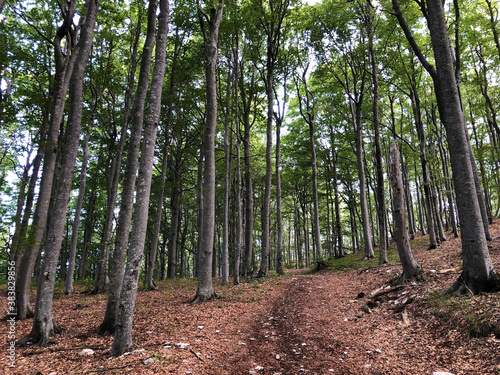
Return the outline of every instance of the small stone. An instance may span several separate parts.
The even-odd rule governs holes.
[[[361,310],[365,313],[367,314],[371,314],[372,312],[370,308],[366,305],[362,305],[364,306],[361,306]]]
[[[187,348],[190,344],[188,343],[184,343],[180,342],[182,343],[176,343],[175,346],[181,349],[183,349]]]
[[[433,375],[454,375],[454,374],[447,372],[433,372]]]
[[[372,366],[369,364],[364,364],[363,367],[365,368],[369,368]]]
[[[201,330],[202,328],[203,330],[204,326],[200,325],[196,327]]]
[[[238,345],[246,346],[247,344],[243,342],[239,341],[241,342],[238,342]]]
[[[262,366],[256,366],[255,369],[257,371],[263,371],[264,369],[264,367]]]
[[[51,372],[47,375],[57,375],[57,372]]]
[[[91,349],[84,349],[78,353],[81,356],[90,356],[94,355],[94,351]]]
[[[375,352],[377,354],[382,354],[382,350],[378,349],[375,349],[374,353]]]
[[[280,360],[281,358],[279,354],[276,354],[275,358],[277,359],[275,360]]]
[[[145,365],[150,365],[154,363],[155,361],[156,360],[152,357],[151,357],[147,359],[142,363]]]

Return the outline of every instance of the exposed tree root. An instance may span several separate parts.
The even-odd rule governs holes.
[[[462,273],[454,284],[448,289],[446,293],[450,294],[454,294],[458,296],[463,295],[471,296],[476,295],[482,293],[488,293],[500,291],[500,276],[496,273],[492,274],[489,278],[485,280],[481,279],[476,279],[466,275],[462,271]]]
[[[210,293],[212,294],[206,295],[197,294],[194,298],[190,303],[192,305],[209,301],[209,300],[216,299],[219,297],[215,292]]]

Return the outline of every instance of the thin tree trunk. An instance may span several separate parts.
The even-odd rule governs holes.
[[[404,188],[401,172],[400,163],[400,156],[396,140],[391,147],[391,160],[390,169],[391,183],[393,194],[393,209],[394,229],[398,252],[402,264],[403,272],[401,278],[402,283],[416,278],[419,274],[421,272],[420,267],[414,258],[411,250],[406,223]]]
[[[178,271],[178,251],[177,247],[180,217],[180,205],[181,197],[179,169],[180,168],[178,155],[177,154],[173,174],[173,189],[170,204],[171,219],[169,239],[167,247],[168,251],[167,279],[176,279]]]
[[[72,229],[71,241],[69,255],[68,269],[65,282],[64,294],[71,294],[73,291],[73,277],[75,266],[76,254],[78,239],[78,235],[80,223],[80,219],[84,196],[85,194],[87,168],[89,156],[88,144],[91,133],[89,129],[83,142],[83,157],[80,178],[80,183],[79,190]]]
[[[425,131],[423,125],[421,112],[420,101],[417,89],[413,84],[410,90],[410,97],[419,141],[420,155],[423,179],[423,186],[425,198],[427,225],[429,236],[429,249],[437,249],[438,243],[436,236],[434,220],[432,213],[432,200],[431,183],[427,166],[427,160],[425,142]]]
[[[101,251],[94,291],[96,293],[104,293],[109,280],[108,281],[109,258],[112,236],[112,231],[114,224],[116,200],[117,200],[123,153],[127,137],[130,110],[132,101],[132,93],[134,84],[137,62],[137,55],[141,26],[141,16],[139,16],[137,28],[131,56],[131,65],[128,78],[128,85],[125,97],[123,118],[119,144],[115,154],[112,158],[111,167],[107,184],[107,197],[105,221],[101,243]],[[137,167],[137,162],[136,162],[133,176],[126,172],[123,181],[123,186],[120,211],[118,222],[114,256],[121,262],[117,265],[122,268],[125,260],[120,254],[124,252],[123,248],[128,241],[131,217],[132,204],[128,202],[135,189],[135,175]],[[138,131],[133,129],[132,131],[127,159],[127,163],[133,158],[139,147],[137,143],[139,141],[134,133]],[[112,272],[116,270],[116,263],[113,259]],[[137,105],[134,99],[134,103],[133,114],[137,109]],[[139,98],[142,98],[138,87],[137,93]],[[116,288],[116,283],[108,287],[111,288]],[[134,165],[127,165],[127,167],[133,168]],[[118,276],[121,282],[122,274]],[[116,296],[116,299],[119,295],[119,290]],[[140,81],[139,85],[144,85]],[[142,121],[140,125],[142,131]]]
[[[244,235],[243,228],[243,213],[242,190],[242,182],[240,154],[241,152],[241,134],[239,112],[239,71],[238,67],[239,49],[239,44],[238,35],[236,32],[235,41],[235,47],[233,47],[234,78],[234,97],[237,104],[235,110],[236,134],[236,176],[237,180],[235,197],[237,210],[236,215],[236,240],[234,266],[234,278],[233,283],[236,285],[240,283],[240,268]]]
[[[374,253],[371,238],[372,238],[371,231],[371,225],[369,217],[367,198],[367,190],[365,180],[365,169],[363,157],[362,123],[361,102],[354,103],[350,103],[354,106],[353,110],[355,125],[355,134],[356,152],[358,173],[361,211],[364,242],[364,259],[374,259]]]
[[[229,198],[231,187],[231,175],[230,171],[231,167],[231,159],[232,137],[229,133],[233,131],[230,128],[230,123],[231,87],[232,77],[230,69],[228,71],[228,76],[226,85],[226,100],[224,112],[224,160],[225,164],[224,179],[223,217],[223,233],[221,261],[222,273],[221,284],[226,285],[229,280],[229,218],[229,208],[230,202]]]
[[[216,67],[218,55],[218,47],[219,27],[222,19],[224,0],[211,8],[209,16],[205,14],[199,8],[198,13],[204,39],[205,67],[206,75],[206,119],[203,139],[204,157],[203,180],[203,193],[202,226],[199,230],[201,244],[198,255],[198,288],[192,303],[199,303],[215,298],[216,294],[213,288],[212,275],[212,264],[215,228],[215,140],[217,113],[217,94]],[[205,29],[207,23],[209,28],[208,35]]]
[[[249,114],[246,110],[245,121],[244,148],[245,170],[245,189],[246,193],[245,206],[245,244],[244,275],[250,275],[253,271],[253,240],[254,218],[254,200],[253,185],[251,169],[250,133],[251,127],[250,122],[248,118]]]
[[[388,263],[387,254],[387,246],[386,239],[387,235],[386,220],[386,211],[383,164],[380,137],[379,99],[379,83],[377,61],[373,43],[374,33],[372,15],[371,14],[366,18],[367,22],[367,32],[369,36],[369,49],[371,64],[372,86],[372,106],[373,118],[375,150],[376,179],[377,183],[376,188],[376,194],[378,203],[377,210],[377,216],[379,231],[379,264],[383,264]],[[372,12],[367,5],[367,12]]]

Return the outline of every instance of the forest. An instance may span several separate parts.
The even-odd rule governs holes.
[[[92,330],[103,336],[112,336],[111,358],[121,356],[137,345],[132,330],[135,311],[140,310],[138,290],[155,292],[174,280],[194,283],[190,306],[209,304],[219,297],[218,288],[255,281],[269,283],[274,276],[296,274],[296,270],[328,268],[336,260],[359,254],[358,267],[394,264],[394,248],[402,267],[398,282],[403,287],[422,280],[427,269],[414,258],[409,244],[426,237],[426,251],[438,251],[451,241],[459,247],[461,264],[445,291],[468,297],[500,291],[500,279],[490,252],[496,234],[490,229],[500,211],[500,127],[497,120],[500,56],[500,5],[494,0],[364,0],[305,2],[298,0],[156,0],[106,1],[46,0],[0,1],[0,276],[6,282],[7,317],[31,326],[24,336],[16,336],[16,345],[49,345],[54,334],[62,332],[53,305],[61,293],[69,298],[84,286],[103,303]]]

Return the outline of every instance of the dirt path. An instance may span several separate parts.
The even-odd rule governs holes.
[[[363,292],[367,295],[393,276],[398,268],[393,266],[385,266],[361,273],[354,271],[346,274],[300,275],[294,277],[281,288],[281,293],[266,302],[267,308],[248,329],[248,351],[244,357],[234,361],[233,374],[260,373],[279,375],[308,373],[313,374],[431,374],[438,371],[448,371],[454,374],[497,374],[500,361],[481,358],[491,350],[496,351],[500,348],[498,338],[486,343],[475,343],[468,339],[464,342],[459,342],[464,337],[453,336],[453,332],[437,337],[431,329],[433,322],[405,316],[405,321],[394,303],[383,302],[368,315],[361,310],[367,298],[356,299],[359,293]],[[422,291],[420,286],[410,285],[393,296],[396,302],[398,297],[416,295]]]

